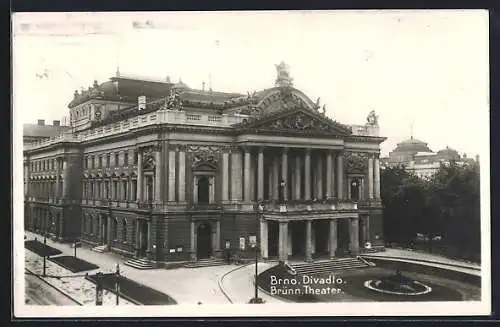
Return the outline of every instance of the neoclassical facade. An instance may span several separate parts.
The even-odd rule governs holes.
[[[91,246],[98,246],[127,255],[161,262],[197,260],[221,256],[225,250],[243,257],[253,256],[253,244],[258,244],[262,258],[310,260],[356,254],[368,243],[375,247],[383,245],[379,155],[381,141],[376,115],[371,111],[364,125],[344,125],[328,117],[324,108],[293,87],[286,64],[278,64],[275,87],[245,95],[192,89],[183,83],[160,82],[117,76],[102,84],[96,83],[85,92],[76,92],[69,106],[72,131],[46,141],[26,145],[24,149],[25,223],[27,229],[48,233],[64,242],[77,238]]]

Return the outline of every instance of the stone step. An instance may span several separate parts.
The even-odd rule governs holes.
[[[154,267],[152,263],[149,260],[141,258],[137,258],[135,259],[131,259],[127,261],[124,262],[125,265],[138,269],[146,270],[147,269],[154,269]]]
[[[103,253],[108,251],[108,246],[106,245],[99,245],[101,246],[97,246],[93,248],[92,249],[92,250],[99,253]]]
[[[191,262],[185,264],[184,267],[189,268],[198,268],[203,267],[218,266],[227,264],[225,260],[223,259],[202,259],[197,261]]]
[[[360,269],[370,267],[369,264],[357,258],[340,258],[331,260],[291,265],[297,274],[314,274],[335,272],[356,269]]]

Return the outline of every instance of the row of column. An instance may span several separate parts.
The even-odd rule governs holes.
[[[126,179],[115,180],[111,179],[107,180],[98,180],[88,181],[83,183],[83,198],[98,198],[107,199],[110,197],[114,200],[124,200],[132,201],[136,200],[136,181],[130,177]]]
[[[251,201],[253,193],[253,178],[254,170],[251,163],[252,149],[248,147],[244,149],[244,158],[242,163],[242,154],[238,150],[231,153],[223,153],[222,164],[222,200],[225,201],[231,200],[235,201],[240,200]],[[306,149],[303,157],[297,155],[293,164],[294,168],[292,194],[292,198],[297,200],[300,199],[310,200],[314,197],[323,198],[323,165],[321,160],[316,161],[318,166],[314,167],[316,179],[315,180],[315,189],[317,194],[311,194],[311,178],[312,174],[311,157],[311,149]],[[344,174],[343,167],[343,156],[340,152],[336,157],[337,172],[334,175],[333,154],[330,150],[326,152],[326,187],[325,194],[327,198],[332,198],[335,194],[335,188],[338,198],[343,198],[343,178]],[[282,148],[281,158],[275,157],[268,177],[272,198],[277,200],[281,181],[287,183],[288,175],[288,148]],[[264,151],[263,147],[259,147],[257,158],[257,199],[260,200],[264,199]],[[305,185],[304,190],[304,195],[301,194],[301,160],[304,160],[305,173],[304,180]],[[285,186],[283,196],[285,201],[289,199],[288,188]],[[229,199],[229,185],[231,188],[231,199]],[[229,155],[231,155],[231,167],[229,167]],[[229,181],[229,172],[231,175],[231,181]],[[280,160],[281,162],[281,177],[280,174]]]
[[[25,188],[24,192],[25,196],[35,196],[42,197],[53,196],[57,198],[64,197],[66,198],[69,197],[69,188],[70,170],[68,167],[68,162],[66,157],[64,159],[58,159],[58,162],[62,160],[62,171],[58,170],[56,173],[55,180],[47,181],[31,180],[29,172],[29,164],[25,164]],[[60,178],[62,173],[62,179]],[[55,185],[51,184],[55,182]]]
[[[280,221],[279,224],[279,240],[278,238],[279,259],[285,262],[288,258],[289,244],[288,221]],[[349,218],[349,249],[352,254],[357,254],[359,251],[359,217]],[[330,258],[334,258],[338,245],[338,219],[329,219],[329,251]],[[265,219],[261,219],[260,224],[260,240],[261,256],[264,258],[268,258],[268,223]],[[306,220],[306,232],[305,245],[306,261],[312,261],[313,238],[312,235],[312,220]]]

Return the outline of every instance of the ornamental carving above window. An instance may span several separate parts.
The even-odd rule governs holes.
[[[150,149],[145,150],[143,154],[143,160],[142,165],[143,163],[143,170],[154,170],[155,168],[155,156],[152,148],[148,148]]]
[[[348,173],[352,173],[363,174],[367,168],[367,158],[366,154],[360,153],[351,152],[347,152],[346,154],[345,152],[345,167]]]
[[[210,169],[208,170],[216,169],[218,165],[218,159],[214,154],[207,152],[198,152],[200,153],[195,153],[193,156],[192,168],[195,169]]]

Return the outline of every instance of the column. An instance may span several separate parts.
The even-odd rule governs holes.
[[[60,196],[60,172],[58,171],[56,175],[56,198],[59,198]]]
[[[67,158],[63,160],[63,198],[68,198],[69,196],[69,174]]]
[[[335,256],[338,244],[338,237],[337,224],[337,220],[335,219],[330,219],[329,241],[330,257],[332,260]]]
[[[332,155],[330,150],[327,150],[326,163],[326,189],[325,194],[327,199],[331,199],[333,197],[332,190]]]
[[[229,199],[229,153],[225,150],[222,155],[222,196],[221,194],[222,201],[228,201]]]
[[[380,160],[378,156],[379,155],[376,155],[374,161],[374,195],[375,199],[380,199]]]
[[[162,166],[163,164],[161,158],[162,158],[161,154],[161,147],[159,144],[156,149],[156,151],[155,156],[156,154],[155,163],[155,184],[154,182],[155,194],[154,199],[157,203],[161,202],[162,197],[161,192],[162,170]]]
[[[367,222],[368,216],[362,216],[364,217],[360,220],[361,228],[361,243],[364,247],[364,244],[368,241],[367,226]]]
[[[112,217],[110,214],[107,218],[107,234],[106,236],[108,245],[109,243],[110,245],[112,240],[111,238],[112,234],[111,236],[112,219]]]
[[[273,174],[273,170],[270,168],[268,168],[268,199],[271,200],[275,198],[273,198],[274,192],[273,194],[274,189],[272,185],[273,185],[273,179],[274,181]]]
[[[352,179],[351,177],[347,177],[347,198],[350,199],[351,199],[351,187]]]
[[[288,222],[279,222],[279,260],[284,261],[286,262],[288,258],[288,249],[287,244],[288,244],[287,240],[288,236]]]
[[[280,185],[279,178],[279,161],[278,156],[274,155],[273,158],[273,174],[272,172],[273,178],[272,184],[273,196],[273,200],[279,200],[279,183]]]
[[[171,202],[175,202],[176,200],[176,152],[175,150],[171,150],[170,152],[169,150],[169,161],[168,182],[168,201]]]
[[[258,155],[257,180],[258,185],[257,186],[257,200],[261,202],[264,198],[264,158],[263,147],[260,147],[259,150]]]
[[[374,187],[373,178],[373,159],[371,155],[370,156],[368,159],[368,191],[369,197],[368,197],[370,200],[373,199],[373,185]]]
[[[288,201],[288,179],[287,181],[288,173],[288,148],[284,147],[282,151],[282,166],[281,173],[282,171],[281,177],[284,182],[285,182],[285,186],[282,191],[283,191],[283,199],[284,201]]]
[[[190,226],[190,250],[191,260],[195,261],[196,259],[196,240],[195,225],[195,221],[191,221]]]
[[[305,184],[305,190],[304,199],[307,200],[311,200],[311,161],[310,148],[306,148],[305,159],[305,174],[304,178]]]
[[[311,262],[312,260],[312,221],[310,220],[306,220],[306,261]]]
[[[178,183],[177,187],[178,191],[178,201],[181,202],[185,202],[186,200],[185,181],[186,183],[186,169],[185,156],[185,152],[184,147],[181,147],[179,153],[179,159],[178,164],[179,162]]]
[[[301,166],[300,168],[301,160],[300,155],[296,155],[295,158],[295,186],[295,200],[300,200],[301,198]]]
[[[240,150],[236,147],[231,154],[231,201],[242,201],[242,189],[243,185],[242,170],[242,158]]]
[[[142,153],[140,147],[138,150],[137,175],[137,202],[142,202],[143,198],[143,177],[142,164],[143,166]],[[113,184],[111,180],[111,189],[113,189]]]
[[[317,175],[316,184],[316,196],[318,200],[324,199],[323,198],[323,159],[321,151],[320,153],[317,157],[317,162],[316,177]]]
[[[355,255],[359,253],[359,219],[358,217],[354,217],[350,219],[350,223],[349,228],[350,236],[349,245],[351,253]]]
[[[199,176],[195,175],[193,177],[193,202],[197,204],[198,202],[198,186]]]
[[[261,256],[264,260],[268,258],[268,225],[267,221],[263,218],[261,218],[260,223],[260,240]]]
[[[244,201],[246,202],[250,202],[251,200],[251,171],[250,167],[251,161],[251,154],[250,150],[247,146],[244,150],[244,168],[243,166],[244,172]]]
[[[339,153],[337,157],[337,196],[339,200],[344,199],[344,194],[343,189],[344,185],[343,178],[344,173],[343,168],[344,170],[343,159],[343,154]]]
[[[209,204],[211,204],[215,203],[215,184],[214,177],[210,177],[209,180]]]

